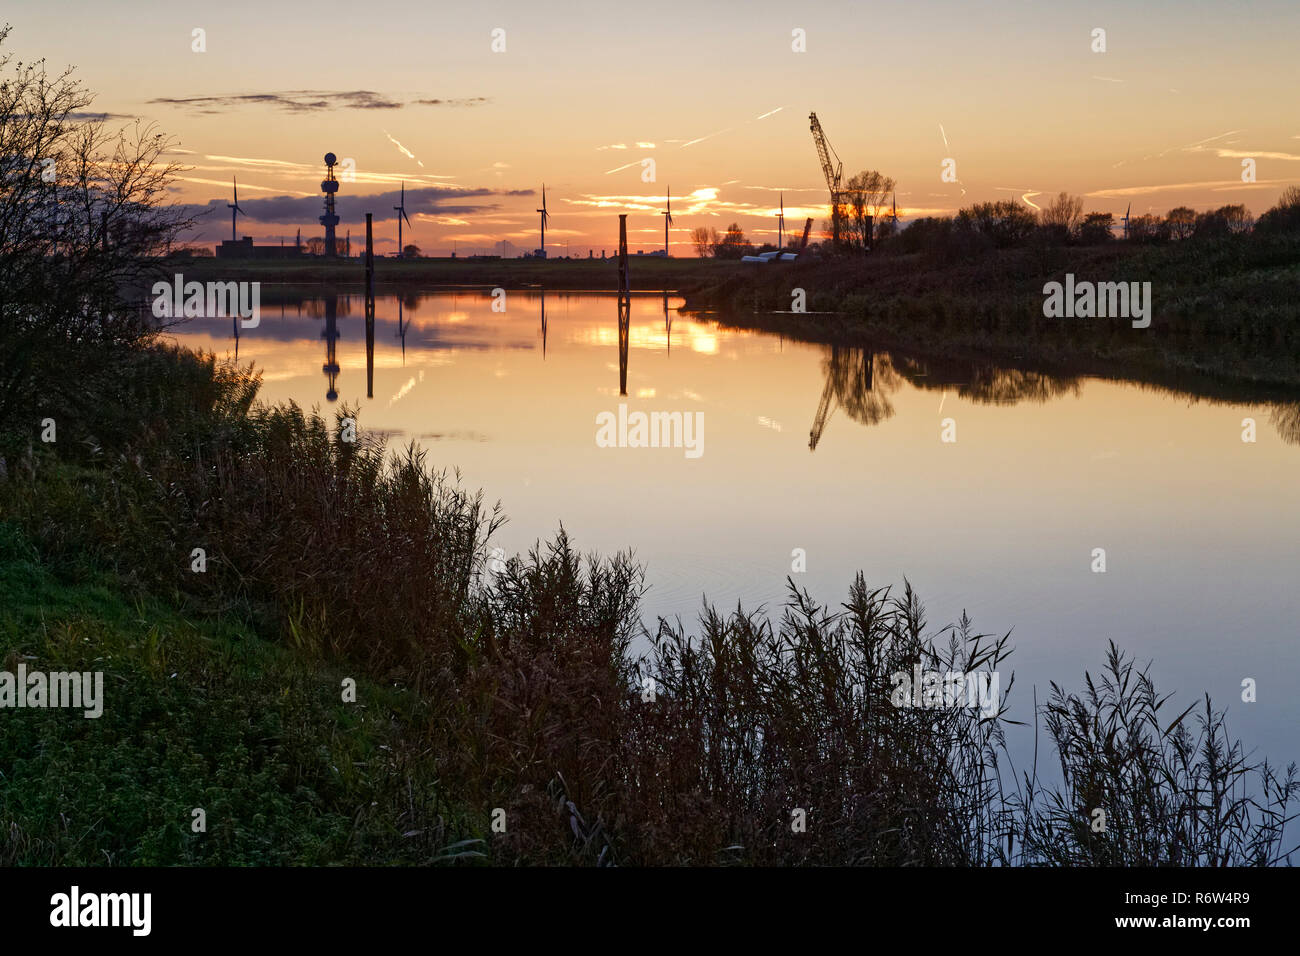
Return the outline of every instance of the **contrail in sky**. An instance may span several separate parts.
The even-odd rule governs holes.
[[[685,148],[713,137],[731,131],[736,127],[728,127],[700,137],[683,142],[677,148]],[[744,125],[769,117],[783,110],[785,106],[781,106],[764,113],[750,120],[745,121]],[[674,140],[667,140],[667,142],[677,142]]]
[[[729,131],[730,131],[734,128],[728,128],[717,131],[695,139],[690,140],[682,144],[679,148],[685,148],[689,146]]]
[[[423,168],[424,164],[416,158],[414,154],[384,129],[385,136],[406,156],[416,161],[419,166]]]

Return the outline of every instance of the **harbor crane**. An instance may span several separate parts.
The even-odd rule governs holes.
[[[841,246],[841,228],[842,209],[844,202],[844,191],[842,187],[842,162],[829,143],[815,112],[811,112],[809,117],[811,131],[830,195],[832,232],[832,246],[837,249]]]

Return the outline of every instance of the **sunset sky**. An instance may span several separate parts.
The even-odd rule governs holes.
[[[14,27],[5,49],[23,60],[44,56],[53,70],[71,64],[114,124],[142,117],[177,139],[185,165],[176,199],[212,209],[197,240],[229,238],[230,177],[239,176],[242,234],[266,243],[320,235],[322,156],[328,150],[355,162],[356,177],[340,188],[340,235],[363,232],[365,211],[374,212],[380,251],[395,250],[397,189],[405,180],[411,240],[427,254],[484,251],[506,239],[523,251],[536,247],[541,183],[546,182],[551,255],[615,248],[618,212],[627,212],[633,249],[662,248],[664,191],[673,191],[674,253],[686,255],[691,228],[737,222],[756,241],[774,240],[778,195],[783,190],[788,227],[797,231],[807,215],[825,218],[826,191],[809,130],[808,111],[816,110],[847,175],[871,167],[897,179],[900,217],[948,214],[972,202],[1014,196],[1036,205],[1062,190],[1086,195],[1087,210],[1142,213],[1243,202],[1258,216],[1300,175],[1299,3],[1283,0],[1238,4],[1207,2],[830,2],[480,3],[171,3],[119,0],[112,4],[29,2],[0,16]],[[1242,158],[1257,160],[1257,183],[1242,183]],[[943,159],[955,159],[958,183],[940,181]],[[1094,27],[1106,30],[1106,53],[1092,53]],[[505,29],[505,53],[491,50],[493,29]],[[206,53],[191,51],[196,27],[206,32]],[[806,53],[791,50],[795,29],[806,31]],[[655,182],[641,180],[645,158],[655,159]]]

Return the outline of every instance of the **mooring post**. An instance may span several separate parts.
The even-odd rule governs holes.
[[[619,239],[619,293],[625,293],[630,291],[630,286],[628,270],[627,223],[626,224],[627,214],[620,214]]]
[[[375,306],[374,283],[373,232],[373,213],[366,213],[366,271],[365,316],[367,369],[367,398],[373,398],[374,344]]]

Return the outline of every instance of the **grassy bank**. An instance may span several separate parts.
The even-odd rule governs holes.
[[[1258,235],[1151,245],[1112,244],[1095,247],[1035,246],[978,252],[962,260],[945,260],[921,254],[754,265],[683,287],[689,308],[720,310],[736,325],[774,329],[787,335],[884,348],[893,347],[939,357],[983,356],[1102,373],[1190,374],[1288,389],[1300,386],[1300,238]],[[1063,280],[1069,272],[1079,281],[1151,281],[1153,306],[1150,328],[1134,329],[1129,319],[1043,317],[1044,283]],[[805,289],[807,314],[790,313],[795,288]]]
[[[47,563],[13,523],[0,524],[0,655],[12,674],[21,660],[30,671],[105,671],[105,705],[101,717],[86,719],[81,711],[27,710],[6,712],[0,720],[0,865],[250,865],[423,863],[441,856],[458,822],[439,794],[433,762],[417,745],[427,708],[412,694],[368,679],[354,668],[329,667],[258,636],[247,624],[231,617],[199,617],[130,587],[115,574],[87,566],[58,572]],[[358,681],[357,704],[342,703],[342,680],[351,674]],[[205,812],[206,832],[193,832],[195,808]]]

